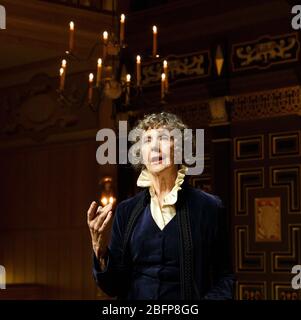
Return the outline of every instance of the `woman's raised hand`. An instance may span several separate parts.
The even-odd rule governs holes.
[[[95,254],[98,259],[102,259],[105,256],[111,237],[112,224],[113,220],[112,204],[110,203],[103,207],[99,206],[97,208],[97,204],[94,200],[90,206],[87,212],[87,221],[91,235],[92,245]]]

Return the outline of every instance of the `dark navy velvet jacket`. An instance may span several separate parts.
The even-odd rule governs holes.
[[[225,211],[219,198],[197,189],[192,188],[184,183],[183,188],[179,191],[176,206],[178,227],[180,236],[178,250],[180,261],[182,299],[191,299],[195,300],[202,299],[221,300],[233,298],[234,277],[232,271],[232,263],[229,239],[229,226]],[[101,271],[97,260],[94,255],[93,268],[93,275],[98,286],[106,293],[111,296],[115,296],[119,299],[128,299],[131,285],[131,280],[135,267],[130,258],[129,237],[124,234],[131,234],[135,226],[135,220],[129,223],[133,214],[139,217],[144,211],[150,201],[149,192],[147,188],[135,196],[122,202],[117,206],[113,223],[112,238],[108,249],[107,266],[105,270]],[[142,290],[152,290],[146,287]]]

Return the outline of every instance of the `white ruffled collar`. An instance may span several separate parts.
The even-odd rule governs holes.
[[[163,202],[164,200],[163,205],[173,205],[177,202],[178,191],[181,190],[181,186],[184,181],[185,176],[188,169],[186,166],[182,165],[180,169],[179,169],[177,173],[177,177],[175,181],[175,184],[171,191],[165,196]],[[140,173],[140,174],[137,181],[137,186],[142,187],[149,187],[149,190],[151,197],[155,197],[155,191],[153,186],[152,183],[149,172],[145,169]]]

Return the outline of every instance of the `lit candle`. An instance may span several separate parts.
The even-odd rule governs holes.
[[[109,203],[113,204],[114,200],[115,199],[111,196],[110,198],[109,196]]]
[[[63,91],[64,89],[64,82],[65,76],[64,78],[65,70],[62,66],[60,69],[60,91]]]
[[[124,37],[125,23],[125,15],[123,14],[121,14],[120,19],[120,43],[121,45],[124,41]]]
[[[62,61],[60,72],[60,90],[63,91],[64,89],[65,84],[66,72],[67,62],[64,58]]]
[[[108,200],[107,197],[102,197],[101,200],[102,205],[105,206],[108,204]]]
[[[67,63],[67,62],[64,58],[62,61],[62,68],[66,69]]]
[[[169,87],[168,80],[168,65],[167,60],[164,60],[163,63],[163,68],[165,76],[165,89],[167,93],[168,91],[168,85]]]
[[[93,73],[90,73],[89,76],[89,87],[88,96],[88,100],[90,104],[92,103],[93,93],[93,81],[94,77]]]
[[[100,58],[98,59],[97,70],[97,79],[96,86],[99,87],[100,85],[101,80],[102,68],[102,59]]]
[[[158,31],[156,26],[154,24],[153,29],[153,57],[156,57],[157,53],[157,31]]]
[[[74,48],[74,23],[72,20],[69,24],[70,31],[69,38],[69,52],[72,52]]]
[[[103,33],[103,59],[105,59],[107,54],[107,50],[108,38],[108,33],[109,32],[105,31]]]
[[[140,55],[137,55],[136,60],[136,71],[137,83],[137,87],[140,87],[141,83],[141,59]]]
[[[164,100],[165,94],[165,85],[166,77],[165,73],[162,73],[161,76],[161,99]]]
[[[130,101],[130,86],[131,76],[132,75],[128,74],[126,76],[126,99],[125,104],[128,105]]]

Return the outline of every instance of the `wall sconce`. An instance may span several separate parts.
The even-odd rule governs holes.
[[[113,204],[116,202],[116,198],[114,192],[113,185],[113,181],[112,177],[108,176],[106,176],[102,178],[99,183],[100,189],[99,201],[102,206],[104,206],[110,203]]]

